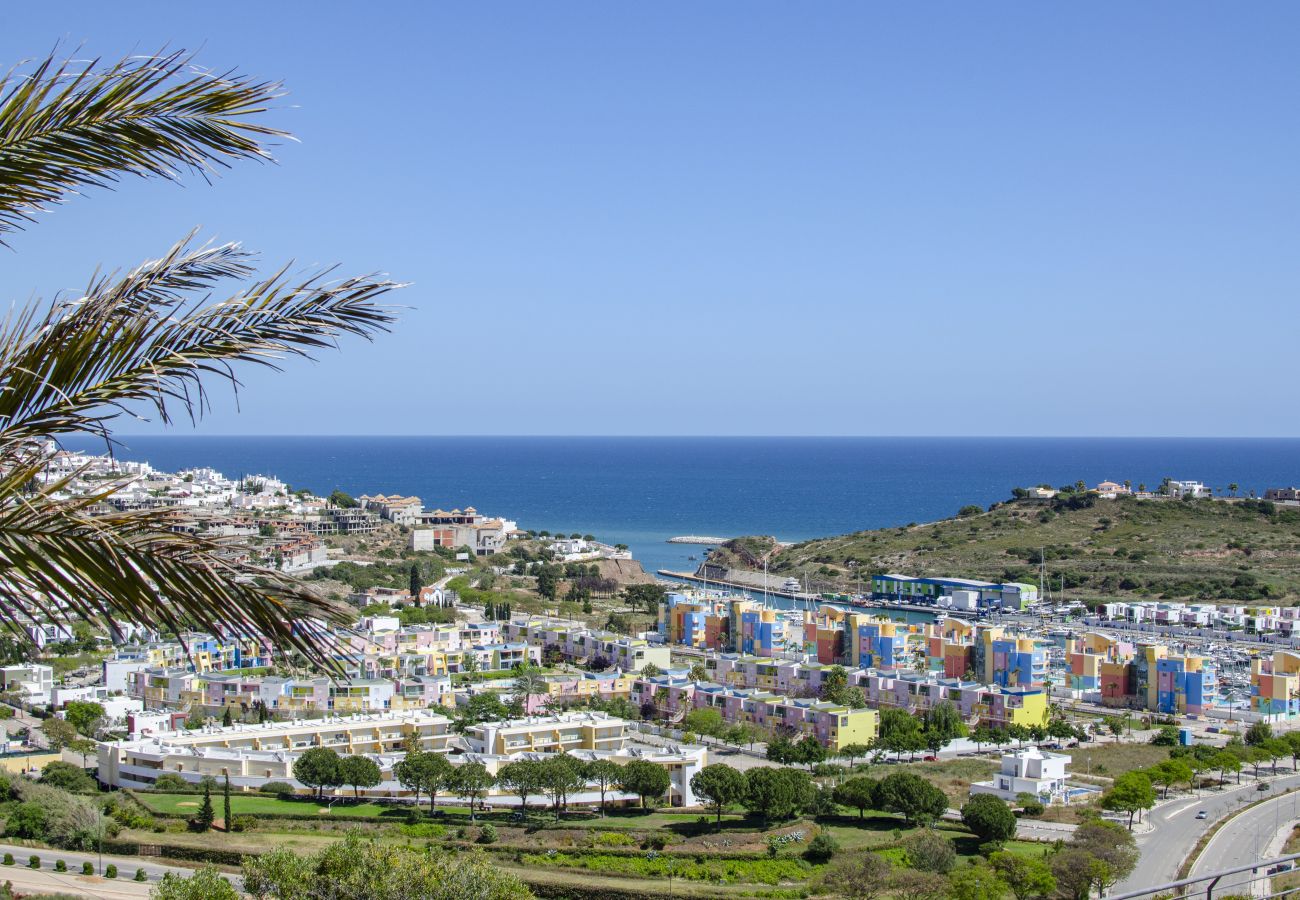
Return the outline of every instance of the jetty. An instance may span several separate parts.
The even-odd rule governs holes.
[[[721,537],[709,536],[688,535],[668,538],[666,543],[681,544],[716,545],[725,543],[731,539]]]

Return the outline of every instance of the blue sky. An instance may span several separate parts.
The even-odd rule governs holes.
[[[6,62],[43,53],[58,41],[105,58],[167,46],[200,49],[203,63],[285,80],[292,94],[273,119],[302,140],[279,149],[279,166],[242,165],[212,186],[136,182],[73,201],[12,242],[0,272],[6,302],[79,287],[96,266],[127,267],[159,253],[194,226],[263,251],[268,265],[292,258],[411,280],[397,332],[272,376],[249,373],[244,394],[220,402],[201,433],[1148,435],[1300,435],[1295,409],[1300,158],[1300,71],[1293,63],[1300,8],[1292,4],[976,4],[754,3],[228,4],[58,2],[7,12],[0,55]]]

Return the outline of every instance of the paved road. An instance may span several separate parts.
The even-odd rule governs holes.
[[[1278,841],[1279,835],[1289,834],[1294,821],[1300,813],[1300,795],[1290,793],[1262,803],[1235,816],[1214,835],[1192,868],[1191,875],[1198,876],[1222,869],[1251,864],[1259,860],[1280,855],[1284,840]],[[1240,881],[1240,888],[1234,888],[1231,893],[1253,893],[1243,889],[1249,875],[1233,876]],[[1266,877],[1253,882],[1254,895],[1261,897]]]
[[[0,855],[11,852],[15,859],[14,867],[0,866],[0,883],[6,880],[12,881],[15,887],[67,893],[78,896],[107,900],[148,897],[152,886],[168,872],[186,876],[193,872],[192,868],[149,861],[145,858],[104,854],[101,860],[105,867],[111,863],[118,866],[119,879],[103,879],[96,876],[86,877],[79,874],[84,862],[90,862],[98,874],[100,861],[99,854],[30,847],[0,842]],[[42,867],[39,871],[26,868],[28,858],[34,854],[40,856]],[[64,860],[70,872],[58,874],[52,870],[57,859]],[[133,878],[138,868],[143,868],[149,879],[145,882],[133,882]],[[231,879],[238,885],[238,876],[227,875]]]
[[[149,897],[152,885],[148,883],[139,883],[129,880],[109,880],[66,873],[61,874],[50,871],[38,871],[15,865],[0,870],[0,882],[9,882],[12,887],[25,895],[29,892],[39,892],[42,896],[48,893],[99,900],[142,900]]]
[[[1148,817],[1153,829],[1137,837],[1142,858],[1134,874],[1109,892],[1115,895],[1157,886],[1176,880],[1178,869],[1200,839],[1218,820],[1227,816],[1234,810],[1265,795],[1257,791],[1257,781],[1246,778],[1241,786],[1233,785],[1225,790],[1204,791],[1163,804],[1151,812]],[[1292,774],[1275,779],[1270,784],[1270,793],[1300,787],[1300,775]],[[1204,871],[1230,867],[1216,847],[1212,853],[1203,854],[1202,858],[1210,868]],[[1209,816],[1205,819],[1196,819],[1196,813],[1205,809]],[[1271,805],[1261,804],[1270,817],[1272,813]]]

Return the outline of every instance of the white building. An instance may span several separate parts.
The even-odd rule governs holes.
[[[1212,490],[1199,481],[1176,481],[1170,480],[1166,486],[1168,495],[1181,500],[1185,495],[1194,498],[1211,497]]]
[[[1069,755],[1046,753],[1034,747],[1002,755],[1001,768],[991,781],[979,782],[971,784],[971,794],[992,794],[1008,801],[1014,801],[1020,793],[1028,793],[1047,803],[1059,800],[1064,801],[1067,796],[1066,781],[1067,775],[1066,766],[1070,759]]]
[[[626,742],[626,720],[596,711],[516,719],[499,722],[485,722],[470,727],[465,734],[466,741],[472,751],[485,754],[506,755],[522,752],[552,753],[579,750],[619,751]]]
[[[0,667],[0,691],[16,694],[22,701],[37,705],[45,705],[51,702],[53,683],[53,670],[51,666],[30,663]]]

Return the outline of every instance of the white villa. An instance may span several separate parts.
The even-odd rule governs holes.
[[[979,782],[971,784],[971,794],[992,794],[1008,801],[1014,801],[1019,794],[1026,793],[1036,796],[1043,802],[1066,801],[1068,794],[1066,783],[1066,766],[1070,759],[1068,755],[1041,752],[1036,746],[1002,755],[1001,768],[991,781]]]

